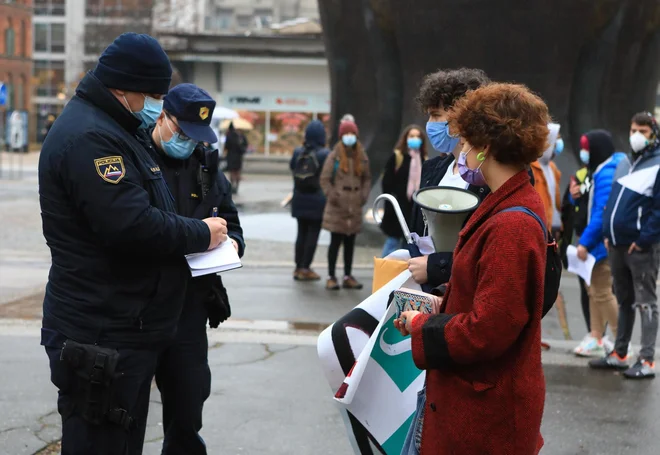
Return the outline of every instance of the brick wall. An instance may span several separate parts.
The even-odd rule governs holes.
[[[11,84],[13,88],[13,104],[16,109],[31,110],[32,85],[32,0],[15,0],[11,3],[0,3],[0,81],[6,84]],[[12,55],[8,55],[8,45],[7,41],[9,29],[13,30],[14,46]],[[23,95],[21,100],[21,90]]]

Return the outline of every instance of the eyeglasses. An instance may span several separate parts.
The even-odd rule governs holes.
[[[170,115],[166,112],[165,115],[170,122],[177,128],[177,133],[178,133],[181,140],[185,141],[192,140],[192,139],[184,134],[181,128],[178,124],[178,123],[174,121]]]

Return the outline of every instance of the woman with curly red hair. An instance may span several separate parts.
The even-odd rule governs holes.
[[[492,193],[486,197],[462,230],[455,250],[451,276],[439,314],[423,315],[417,312],[406,312],[394,323],[404,335],[412,334],[412,354],[417,367],[427,370],[426,403],[421,419],[421,455],[459,454],[463,455],[538,454],[543,444],[540,429],[545,397],[545,384],[541,362],[541,324],[546,256],[545,210],[542,201],[530,182],[526,167],[537,159],[547,146],[549,115],[546,104],[524,86],[509,84],[492,84],[475,90],[457,102],[449,117],[450,130],[461,137],[462,149],[458,160],[460,175],[471,185],[489,185]]]

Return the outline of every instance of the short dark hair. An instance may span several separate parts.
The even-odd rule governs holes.
[[[416,99],[421,110],[426,114],[429,109],[440,108],[451,108],[457,100],[463,97],[470,90],[474,90],[491,82],[485,72],[479,69],[460,68],[452,70],[442,70],[426,75],[421,84],[419,93]]]
[[[635,114],[632,118],[631,122],[641,126],[647,126],[653,129],[654,125],[654,119],[649,112],[640,112]]]
[[[547,106],[543,100],[523,85],[496,83],[479,88],[456,102],[454,108],[449,114],[449,123],[451,132],[462,137],[477,150],[483,150],[486,146],[490,146],[489,154],[492,154],[495,160],[503,164],[526,165],[536,161],[542,154],[546,147],[549,133],[548,124],[551,120]]]

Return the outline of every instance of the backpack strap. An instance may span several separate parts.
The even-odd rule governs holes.
[[[522,212],[527,214],[531,216],[536,219],[541,226],[546,242],[548,241],[548,232],[545,224],[537,214],[531,210],[525,207],[519,206],[508,208],[499,212],[499,213],[510,212]]]

